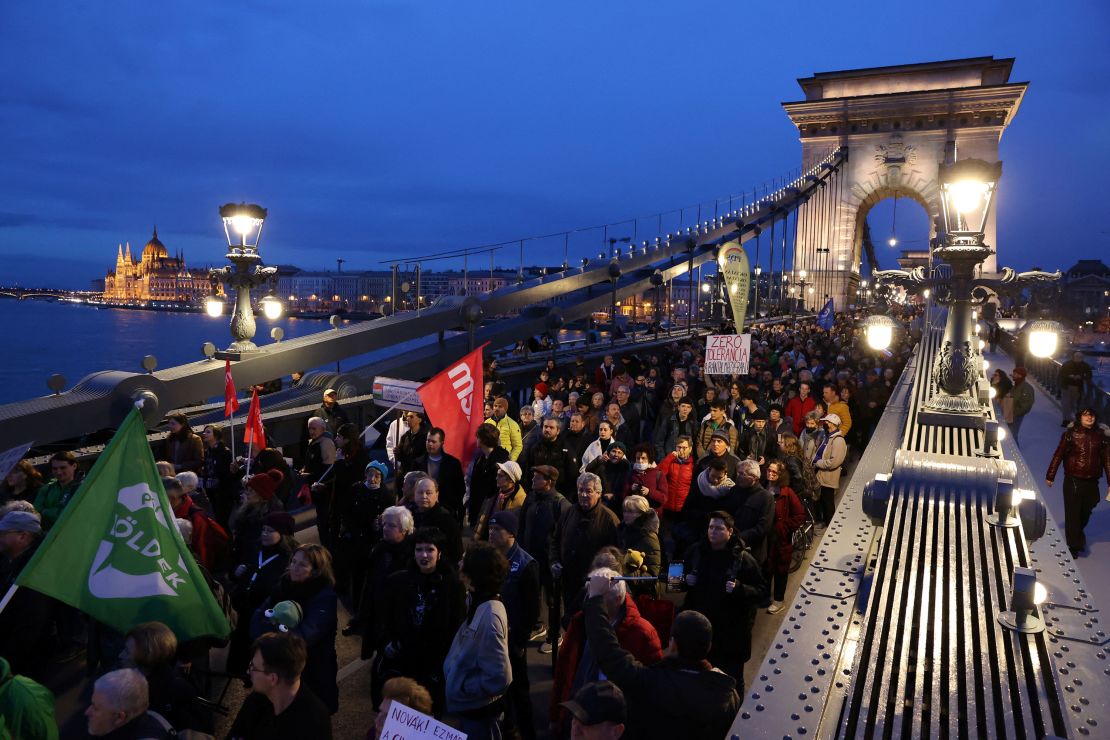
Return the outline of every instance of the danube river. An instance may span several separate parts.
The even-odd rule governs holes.
[[[230,343],[229,317],[211,318],[204,314],[97,308],[87,305],[29,300],[0,299],[0,324],[7,327],[6,333],[11,341],[7,362],[0,365],[0,404],[48,394],[47,378],[56,372],[65,376],[67,390],[88,374],[103,370],[143,372],[141,362],[145,355],[155,355],[159,369],[203,359],[201,348],[207,340],[221,347]],[[271,327],[280,326],[289,338],[331,329],[326,321],[290,318],[271,322],[259,316],[256,343],[270,343],[269,335]]]

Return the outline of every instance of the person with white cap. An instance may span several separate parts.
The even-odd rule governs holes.
[[[52,625],[53,599],[27,588],[18,588],[0,616],[0,656],[9,662],[12,672],[36,678],[43,663],[44,645]],[[11,509],[0,518],[0,555],[4,556],[5,563],[0,572],[0,596],[6,594],[38,548],[43,534],[41,519],[38,513]]]
[[[830,413],[819,419],[826,427],[827,435],[817,448],[813,460],[820,491],[817,514],[822,523],[827,526],[831,520],[835,507],[835,496],[839,485],[841,470],[847,456],[847,446],[841,430],[841,419],[838,414]]]
[[[340,426],[349,422],[347,415],[337,401],[338,396],[336,389],[328,388],[323,393],[322,402],[312,416],[319,417],[325,421],[328,432],[334,436]]]
[[[520,465],[516,461],[509,461],[497,463],[497,472],[495,476],[497,488],[497,494],[488,498],[483,502],[474,531],[474,538],[478,540],[486,540],[488,534],[487,530],[490,517],[497,512],[509,510],[518,511],[523,507],[527,495],[521,485],[521,480],[523,473]]]

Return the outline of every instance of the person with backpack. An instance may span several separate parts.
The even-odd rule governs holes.
[[[186,494],[180,481],[172,477],[165,477],[162,481],[175,518],[188,520],[193,526],[193,535],[189,544],[199,563],[211,573],[225,573],[229,567],[230,545],[230,537],[220,524],[213,519],[211,515],[195,502]]]

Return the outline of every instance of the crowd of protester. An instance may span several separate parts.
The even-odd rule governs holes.
[[[510,391],[493,362],[486,369],[485,415],[473,460],[457,460],[444,450],[445,432],[414,410],[393,421],[385,435],[385,460],[374,459],[330,389],[306,425],[306,447],[295,464],[275,448],[234,459],[217,424],[195,432],[184,415],[169,418],[170,437],[154,449],[174,517],[233,627],[229,640],[178,642],[166,626],[147,622],[123,636],[57,603],[26,589],[16,592],[23,604],[0,612],[0,653],[15,674],[35,679],[43,649],[65,657],[84,649],[97,678],[88,713],[89,734],[114,737],[166,737],[170,729],[213,733],[209,651],[227,646],[227,673],[248,682],[252,692],[234,714],[230,738],[330,737],[330,716],[339,711],[337,639],[359,640],[372,672],[370,703],[379,711],[396,701],[446,719],[472,738],[533,737],[545,725],[558,738],[593,724],[630,737],[722,737],[740,705],[755,620],[784,611],[796,530],[808,521],[819,529],[832,519],[846,464],[865,448],[912,348],[906,332],[885,354],[868,350],[851,317],[841,316],[829,331],[810,321],[753,327],[749,374],[704,376],[702,340],[559,364],[550,359],[534,376],[529,399]],[[48,480],[24,462],[0,486],[0,590],[5,592],[80,486],[75,455],[54,454]],[[547,716],[534,716],[527,661],[530,648],[554,656],[554,681]],[[313,506],[320,544],[297,543],[293,510]],[[340,600],[353,617],[339,625]]]

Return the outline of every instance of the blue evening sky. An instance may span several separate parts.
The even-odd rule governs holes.
[[[413,0],[250,0],[182,2],[11,0],[0,4],[0,281],[85,287],[113,262],[119,241],[139,250],[156,222],[162,240],[196,266],[223,261],[217,206],[234,199],[258,202],[271,210],[261,246],[266,261],[330,269],[341,256],[347,269],[377,269],[378,261],[613,222],[741,192],[797,168],[801,145],[779,102],[802,98],[795,80],[815,72],[988,55],[1017,58],[1012,80],[1032,82],[1020,113],[1002,141],[1005,176],[998,203],[1000,264],[1065,268],[1081,256],[1103,256],[1109,241],[1102,179],[1110,164],[1106,136],[1110,105],[1110,3],[1089,2],[780,3],[595,0],[591,2],[417,2]],[[925,214],[908,200],[898,210],[899,238],[924,240]],[[528,263],[561,263],[563,238],[527,242]],[[599,250],[602,231],[575,234],[570,261]],[[890,236],[890,205],[880,205],[871,218],[880,245]],[[653,218],[638,222],[639,237],[654,236]],[[515,246],[499,256],[499,263],[516,265]]]

